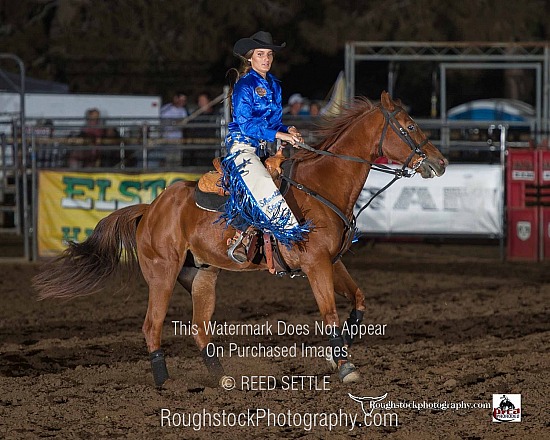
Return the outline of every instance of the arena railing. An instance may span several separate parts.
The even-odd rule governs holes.
[[[111,134],[107,135],[96,142],[80,134],[85,122],[82,118],[57,118],[50,120],[28,119],[25,129],[27,145],[22,147],[16,119],[9,130],[3,130],[4,157],[0,157],[2,177],[19,175],[20,182],[16,184],[18,193],[16,206],[13,210],[24,214],[16,221],[23,233],[33,235],[33,208],[36,204],[37,175],[40,170],[47,169],[112,172],[169,171],[197,172],[210,169],[212,158],[225,155],[224,142],[226,126],[223,116],[200,116],[189,122],[172,121],[150,118],[104,118],[101,127],[112,130]],[[420,126],[435,144],[452,163],[485,163],[500,164],[504,169],[502,150],[511,147],[527,147],[533,144],[533,127],[528,124],[508,121],[448,121],[443,124],[437,119],[416,119]],[[313,144],[319,140],[318,133],[322,120],[310,117],[293,117],[285,116],[283,122],[288,125],[295,125],[301,130],[306,143]],[[166,137],[167,132],[172,137],[174,129],[182,131],[182,138]],[[500,127],[506,127],[506,138],[503,145]],[[6,160],[14,160],[13,167],[6,169]],[[5,184],[0,182],[0,193],[5,190]],[[31,187],[33,196],[28,198]]]
[[[185,169],[192,167],[210,167],[212,158],[225,155],[224,140],[226,131],[223,117],[198,116],[190,122],[182,124],[177,121],[168,123],[159,119],[139,120],[135,118],[106,118],[100,128],[112,131],[96,141],[80,132],[84,122],[81,118],[61,118],[45,122],[41,120],[29,120],[26,129],[29,146],[28,167],[47,168],[70,168],[103,171],[116,170]],[[527,123],[508,121],[448,121],[443,124],[437,119],[416,119],[419,125],[437,147],[453,162],[498,162],[500,137],[497,127],[507,126],[507,147],[527,147],[534,142],[533,126]],[[301,130],[305,142],[313,144],[319,140],[318,132],[321,127],[321,120],[310,117],[290,117],[286,116],[283,123],[296,126]],[[181,137],[175,137],[175,130],[181,131]]]
[[[106,119],[97,128],[106,132],[100,136],[94,136],[83,131],[77,120],[54,120],[47,124],[42,121],[33,126],[28,127],[30,142],[30,152],[37,169],[46,168],[63,168],[100,171],[127,170],[132,171],[162,168],[177,169],[209,166],[212,158],[221,155],[223,143],[222,133],[223,119],[219,117],[208,118],[199,116],[185,125],[178,124],[179,121],[169,122],[158,119],[139,120],[126,118]]]

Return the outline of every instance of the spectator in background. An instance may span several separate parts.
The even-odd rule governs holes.
[[[170,145],[175,146],[180,143],[183,138],[183,128],[177,125],[185,118],[189,116],[187,105],[187,95],[180,91],[175,93],[172,98],[172,102],[163,105],[160,110],[160,115],[163,126],[162,134],[163,138],[170,140]],[[172,149],[163,151],[157,149],[149,153],[148,165],[152,167],[157,167],[174,163],[179,164],[181,160],[181,150]]]
[[[299,93],[294,93],[289,97],[288,104],[289,108],[288,115],[295,116],[302,116],[308,114],[304,107],[304,100],[303,96]]]
[[[101,146],[116,145],[115,149],[98,148],[90,151],[90,156],[84,158],[84,162],[82,166],[89,167],[99,166],[104,167],[112,167],[120,163],[120,157],[119,146],[120,136],[117,130],[112,127],[106,127],[101,117],[100,111],[96,108],[91,108],[86,111],[86,126],[84,126],[78,136],[84,139],[84,146]]]
[[[63,166],[63,159],[60,152],[58,143],[54,141],[53,137],[54,135],[54,125],[52,119],[40,119],[37,123],[33,131],[33,135],[36,140],[36,144],[38,148],[36,155],[36,164],[38,168],[54,168]]]
[[[204,91],[199,94],[197,98],[197,102],[198,110],[200,109],[202,115],[213,115],[215,114],[215,110],[214,105],[210,105],[212,98],[209,92]]]
[[[168,121],[164,121],[165,126],[163,132],[163,137],[171,139],[179,139],[183,138],[183,132],[181,127],[175,127],[171,126],[179,120],[186,118],[189,114],[187,108],[187,95],[182,92],[176,92],[172,98],[172,102],[163,105],[160,110],[160,115],[161,119],[168,119]]]
[[[188,138],[211,138],[217,136],[217,127],[209,127],[208,124],[215,124],[215,118],[216,114],[214,105],[211,105],[212,97],[207,91],[200,93],[197,98],[197,108],[191,116],[190,121],[191,128],[186,129],[186,134]],[[205,125],[203,127],[199,125]]]
[[[101,125],[100,112],[97,108],[92,108],[87,110],[86,109],[85,118],[86,124],[77,135],[78,137],[83,139],[83,143],[82,147],[77,146],[69,155],[68,164],[69,168],[95,167],[99,165],[100,154],[98,149],[93,148],[89,149],[88,146],[95,146],[101,144],[101,141],[105,134]]]
[[[203,90],[197,97],[197,109],[190,115],[188,127],[185,130],[185,136],[187,140],[187,145],[189,149],[184,150],[182,166],[199,165],[200,158],[206,156],[208,147],[214,145],[219,145],[220,137],[220,132],[219,121],[216,119],[219,114],[212,103],[212,98],[209,92]]]
[[[309,110],[309,115],[313,117],[319,116],[320,114],[321,107],[319,103],[317,101],[313,101],[310,103]]]

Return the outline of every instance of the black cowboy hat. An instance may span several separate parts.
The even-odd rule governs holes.
[[[255,49],[263,48],[264,49],[270,49],[276,51],[286,46],[286,43],[282,43],[281,45],[275,45],[272,38],[271,33],[263,31],[259,31],[254,34],[249,38],[243,38],[238,40],[234,45],[233,52],[238,55],[243,56],[249,51]]]

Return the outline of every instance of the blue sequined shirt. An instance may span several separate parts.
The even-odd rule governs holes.
[[[233,112],[233,121],[228,124],[228,135],[226,139],[226,145],[230,148],[233,142],[243,142],[258,147],[261,140],[273,142],[277,131],[288,132],[288,126],[282,124],[282,94],[280,82],[277,78],[268,72],[265,79],[252,69],[238,80],[234,87],[232,98]]]

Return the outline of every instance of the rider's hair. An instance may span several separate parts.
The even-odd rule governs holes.
[[[243,76],[247,73],[252,69],[251,64],[251,60],[254,50],[250,50],[244,55],[238,55],[241,62],[239,68],[231,68],[226,72],[226,76],[229,80],[229,89],[227,98],[229,103],[230,114],[232,114],[233,107],[232,104],[232,96],[236,82]]]

